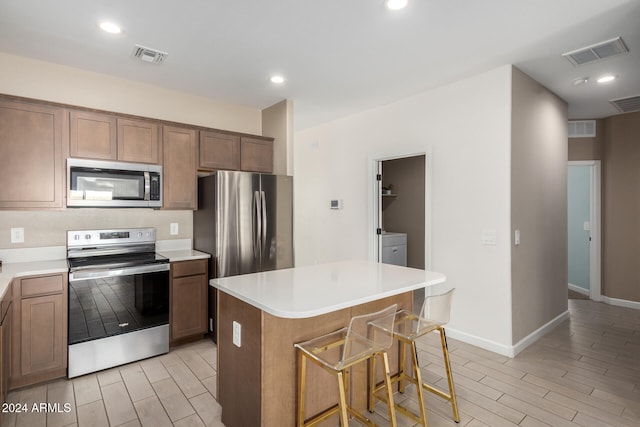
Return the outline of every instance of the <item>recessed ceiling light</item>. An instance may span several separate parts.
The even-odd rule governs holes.
[[[104,21],[99,24],[99,27],[104,31],[113,34],[119,34],[123,31],[122,30],[117,24],[110,22]]]
[[[402,9],[406,7],[408,3],[408,0],[386,0],[385,3],[386,7],[391,10],[398,10]]]
[[[582,85],[587,83],[589,81],[589,77],[582,77],[573,80],[573,85],[576,86]]]
[[[597,82],[600,83],[607,83],[612,81],[616,79],[616,76],[614,75],[605,75],[597,79]]]
[[[270,81],[275,84],[283,84],[285,81],[284,77],[279,75],[275,75],[270,78]]]

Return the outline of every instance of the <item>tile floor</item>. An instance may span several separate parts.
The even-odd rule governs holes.
[[[461,416],[460,426],[473,427],[521,426],[525,427],[548,426],[559,427],[568,426],[640,426],[640,311],[597,303],[587,300],[569,300],[571,318],[514,358],[508,358],[450,339],[449,344]],[[9,402],[19,403],[46,402],[72,403],[69,413],[48,413],[8,414],[2,427],[9,426],[222,426],[220,419],[221,408],[214,399],[216,395],[216,348],[208,339],[172,350],[170,354],[71,380],[59,380],[9,393]],[[430,336],[418,343],[422,369],[427,380],[446,388],[437,334]],[[430,427],[457,425],[451,419],[450,406],[438,397],[428,394],[427,399]],[[372,417],[383,426],[388,425],[385,406],[379,405]],[[409,406],[415,406],[415,392],[409,390],[404,395],[395,395]],[[406,417],[398,416],[400,427],[414,426]]]

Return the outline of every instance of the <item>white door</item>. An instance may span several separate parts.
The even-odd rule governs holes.
[[[569,166],[568,171],[568,244],[568,267],[569,289],[588,295],[590,291],[590,242],[591,238],[590,231],[591,227],[590,206],[590,166]]]

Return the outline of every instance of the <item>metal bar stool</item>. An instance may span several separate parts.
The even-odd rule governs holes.
[[[425,406],[423,389],[433,393],[450,402],[452,407],[453,418],[456,423],[460,422],[459,412],[455,392],[445,331],[443,326],[449,322],[451,302],[454,289],[439,295],[426,296],[419,316],[402,310],[397,313],[394,326],[394,337],[400,341],[399,372],[391,377],[392,383],[399,382],[399,392],[404,393],[406,381],[416,384],[419,407],[419,414],[414,413],[404,406],[395,403],[397,411],[407,416],[421,425],[427,427],[427,416]],[[416,339],[432,331],[439,331],[449,389],[448,393],[423,382],[418,360],[416,345]],[[369,378],[369,393],[368,410],[372,411],[376,398],[384,401],[388,398],[379,393],[383,386],[372,380],[374,367],[370,367]],[[407,374],[405,369],[406,353],[406,347],[410,348],[413,373],[413,376]]]
[[[385,399],[388,403],[389,419],[392,427],[396,427],[396,418],[391,386],[388,357],[386,351],[393,343],[393,328],[397,307],[397,303],[383,310],[373,313],[352,317],[348,328],[344,328],[311,340],[293,345],[298,349],[298,356],[297,425],[301,427],[314,425],[339,412],[341,426],[348,427],[348,417],[349,413],[367,425],[376,426],[373,422],[348,405],[347,400],[350,368],[355,364],[380,357],[384,367],[385,377],[380,390],[386,386],[386,395]],[[308,359],[330,373],[336,375],[338,382],[339,403],[305,420],[306,364]]]

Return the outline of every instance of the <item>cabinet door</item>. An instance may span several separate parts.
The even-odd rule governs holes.
[[[65,298],[63,294],[58,294],[21,299],[21,327],[20,333],[21,355],[20,362],[22,375],[27,375],[53,369],[65,368],[66,343],[66,323],[64,319],[66,309]]]
[[[163,126],[163,177],[164,181],[163,190],[163,208],[168,209],[197,209],[197,153],[196,149],[197,139],[197,131],[189,129],[167,126]]]
[[[197,275],[172,279],[171,300],[171,311],[170,320],[171,340],[174,340],[195,335],[204,335],[207,331],[207,275]]]
[[[96,159],[117,160],[117,146],[116,117],[104,114],[80,111],[70,111],[70,156]]]
[[[273,142],[274,141],[247,137],[241,137],[241,170],[246,171],[272,173],[273,169]]]
[[[68,138],[68,123],[64,115],[64,110],[58,108],[11,101],[0,101],[0,208],[58,208],[63,206],[64,172],[64,161],[67,150],[63,148],[65,139]]]
[[[199,152],[199,168],[206,170],[215,170],[219,169],[236,170],[240,170],[240,137],[238,136],[215,132],[203,131],[200,133]]]
[[[117,153],[118,160],[133,162],[159,164],[161,159],[161,148],[159,138],[159,125],[149,121],[122,119],[117,119],[117,132],[118,136],[117,143]]]
[[[10,372],[11,330],[11,314],[12,307],[10,304],[5,316],[0,325],[0,397],[4,403],[8,392],[8,383]]]

